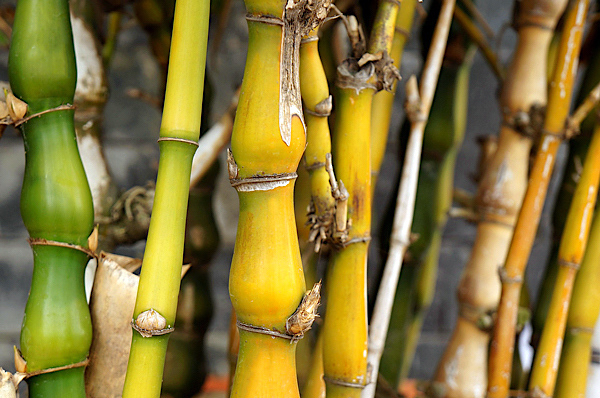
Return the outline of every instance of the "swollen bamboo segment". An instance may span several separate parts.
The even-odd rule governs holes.
[[[500,286],[497,268],[505,259],[522,198],[526,188],[529,156],[532,143],[524,130],[519,130],[516,121],[519,115],[529,118],[546,100],[546,75],[539,72],[545,70],[548,46],[552,36],[552,30],[565,4],[566,0],[529,0],[521,2],[517,22],[519,36],[516,50],[501,94],[501,106],[505,116],[500,131],[498,149],[487,164],[478,189],[477,202],[479,217],[476,240],[469,261],[464,270],[458,290],[460,309],[459,318],[452,337],[440,362],[434,379],[438,394],[444,397],[463,397],[480,398],[484,396],[487,382],[486,368],[489,333],[481,324],[496,307],[500,294]],[[528,131],[534,131],[536,127],[527,123]]]
[[[501,272],[502,292],[490,352],[488,394],[490,398],[505,398],[508,394],[509,378],[511,367],[516,322],[519,298],[525,267],[533,244],[557,150],[564,137],[565,122],[571,98],[573,81],[580,47],[582,32],[589,1],[576,0],[565,13],[565,23],[557,58],[558,61],[550,88],[546,118],[543,125],[543,132],[527,189],[519,215],[504,267]],[[532,389],[539,387],[544,389],[544,393],[549,394],[543,386],[530,383]]]
[[[238,192],[240,207],[238,230],[229,281],[229,291],[240,331],[240,345],[236,370],[231,393],[231,397],[254,397],[299,396],[295,363],[296,340],[309,328],[315,315],[317,301],[302,300],[305,287],[294,216],[293,193],[296,170],[304,150],[306,141],[299,92],[298,60],[301,36],[306,35],[328,14],[329,2],[319,2],[270,0],[266,1],[246,0],[249,35],[248,55],[232,137],[232,152],[228,159],[230,181]]]
[[[87,256],[87,239],[92,229],[93,219],[92,199],[75,140],[73,111],[64,107],[32,119],[21,126],[26,150],[26,166],[21,199],[21,214],[31,237],[30,241],[34,254],[34,272],[21,333],[21,350],[27,366],[17,366],[18,371],[30,373],[29,388],[31,397],[52,396],[85,397],[83,374],[86,359],[91,341],[91,321],[84,290],[83,277]],[[9,57],[9,72],[13,93],[29,105],[29,115],[55,109],[60,106],[73,103],[76,78],[76,70],[68,0],[52,0],[46,1],[24,0],[19,2],[15,17],[13,36]],[[62,368],[67,370],[55,371],[51,368]]]

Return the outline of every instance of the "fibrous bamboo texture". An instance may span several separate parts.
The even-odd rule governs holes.
[[[504,266],[501,272],[502,278],[502,290],[490,353],[489,368],[488,397],[493,398],[504,398],[508,396],[518,306],[523,276],[538,226],[548,185],[552,172],[558,148],[563,139],[565,123],[570,104],[573,83],[579,52],[583,27],[589,3],[587,0],[577,0],[570,6],[565,15],[565,23],[557,58],[557,63],[550,89],[542,136],[530,177],[529,182]]]

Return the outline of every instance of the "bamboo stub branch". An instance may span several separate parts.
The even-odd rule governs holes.
[[[416,80],[413,75],[407,84],[407,90],[413,90],[413,94],[407,91],[407,97],[412,98],[420,104],[418,108],[417,117],[411,120],[411,128],[396,206],[396,214],[393,221],[393,227],[390,242],[390,249],[382,278],[382,284],[377,296],[369,330],[369,345],[367,361],[370,372],[368,383],[360,398],[371,398],[375,396],[376,383],[380,361],[390,320],[393,303],[405,251],[410,243],[410,229],[412,224],[424,131],[434,95],[451,24],[455,0],[444,0],[423,72],[420,91],[414,90],[414,84]]]

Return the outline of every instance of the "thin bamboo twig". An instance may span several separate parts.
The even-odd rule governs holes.
[[[472,0],[460,0],[460,4],[462,4],[479,24],[480,24],[484,31],[491,41],[494,41],[495,33],[485,18],[478,9],[475,5]]]
[[[539,222],[558,147],[563,140],[564,129],[572,93],[572,88],[589,0],[578,0],[566,11],[565,26],[559,49],[558,57],[559,63],[556,68],[550,89],[547,113],[540,145],[533,167],[524,199],[504,267],[501,271],[502,290],[490,352],[488,394],[489,398],[505,398],[508,394],[513,349],[519,299],[524,272]]]
[[[373,397],[375,393],[375,383],[389,323],[394,298],[404,254],[410,242],[410,229],[412,222],[421,154],[423,135],[431,107],[444,54],[455,4],[455,0],[444,0],[423,72],[420,89],[416,90],[416,78],[412,77],[411,82],[407,83],[407,98],[415,98],[418,105],[417,111],[411,121],[410,135],[402,174],[401,187],[398,194],[396,215],[394,221],[389,252],[371,320],[369,338],[369,348],[367,358],[371,371],[369,383],[362,393],[361,398]]]

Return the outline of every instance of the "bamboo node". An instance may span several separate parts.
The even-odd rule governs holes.
[[[559,266],[560,266],[577,270],[580,268],[580,263],[576,262],[572,262],[562,259],[558,259],[558,262]]]
[[[138,332],[142,337],[146,338],[168,334],[174,331],[174,327],[167,325],[166,320],[162,315],[153,309],[151,308],[139,314],[136,319],[132,319],[131,324],[132,328]]]
[[[501,266],[499,267],[498,268],[498,273],[502,284],[522,284],[523,282],[523,278],[522,276],[518,276],[512,277],[508,276],[506,269],[502,266]]]
[[[23,380],[36,376],[80,367],[86,367],[89,362],[89,358],[87,357],[82,361],[62,366],[55,367],[51,368],[42,369],[30,372],[27,371],[27,364],[26,360],[22,356],[20,350],[14,345],[14,353],[15,369],[18,371],[12,376],[16,387]]]
[[[358,64],[361,68],[370,61],[374,65],[377,78],[377,87],[378,91],[385,90],[392,93],[394,81],[401,80],[400,74],[394,63],[394,61],[387,51],[380,51],[375,54],[366,53],[358,60]]]
[[[269,335],[269,336],[281,338],[291,340],[291,343],[295,342],[303,337],[295,338],[295,336],[283,333],[275,329],[269,329],[267,328],[244,323],[238,320],[236,322],[238,329],[253,333]]]
[[[534,387],[530,394],[530,398],[551,398],[551,396],[546,395],[538,386]]]
[[[296,341],[304,336],[304,333],[310,330],[315,319],[319,316],[317,312],[320,302],[321,280],[317,283],[315,283],[312,289],[306,292],[301,302],[296,310],[286,321],[286,332],[294,337],[291,342]]]
[[[407,30],[403,28],[396,26],[395,28],[395,32],[405,37],[407,41],[410,39],[410,32]]]
[[[333,378],[323,375],[323,380],[327,383],[345,387],[355,388],[359,389],[363,389],[367,386],[366,385],[359,382],[349,382],[344,380]]]
[[[568,327],[567,326],[566,331],[572,334],[586,333],[587,334],[593,334],[594,330],[594,328],[590,327]],[[596,351],[596,355],[600,355],[600,352]],[[592,357],[594,354],[594,352],[592,352]]]
[[[263,175],[256,175],[244,178],[238,178],[239,170],[232,153],[228,148],[227,155],[227,161],[230,183],[238,192],[266,191],[288,185],[290,181],[296,179],[298,175],[295,172],[291,173],[267,174]]]
[[[546,107],[539,103],[533,103],[530,107],[528,111],[521,110],[511,114],[506,110],[503,120],[503,124],[525,137],[532,138],[538,137],[543,129]]]
[[[280,18],[278,18],[274,16],[258,14],[254,14],[248,13],[245,17],[247,21],[264,23],[266,24],[278,26],[284,26],[284,21]]]
[[[367,62],[362,68],[359,64],[359,61],[353,58],[347,58],[337,69],[337,73],[336,86],[343,89],[354,89],[357,94],[364,89],[372,89],[376,91],[378,90],[377,84],[372,83],[375,73],[375,65],[371,62]]]
[[[308,171],[313,171],[326,166],[326,163],[324,162],[316,162],[310,165],[305,165],[305,169]]]
[[[493,328],[495,315],[495,310],[490,310],[482,309],[474,306],[467,303],[460,303],[459,308],[459,316],[465,320],[473,324],[481,330],[485,332],[491,332]]]
[[[600,364],[600,352],[598,349],[594,348],[592,351],[590,362],[596,364]]]
[[[158,139],[157,142],[164,142],[168,141],[179,142],[189,144],[193,146],[198,147],[199,145],[200,144],[196,141],[179,138],[173,137],[162,137]]]
[[[304,44],[319,40],[319,37],[316,35],[309,35],[311,36],[306,36],[302,37],[301,42],[301,44]]]
[[[97,255],[91,250],[87,248],[83,247],[79,245],[68,243],[49,240],[41,238],[29,238],[28,243],[32,246],[51,246],[67,248],[83,252],[90,258],[97,258]]]
[[[332,109],[332,96],[330,95],[316,105],[314,110],[311,110],[305,107],[305,112],[311,115],[318,117],[326,117],[330,116]]]

